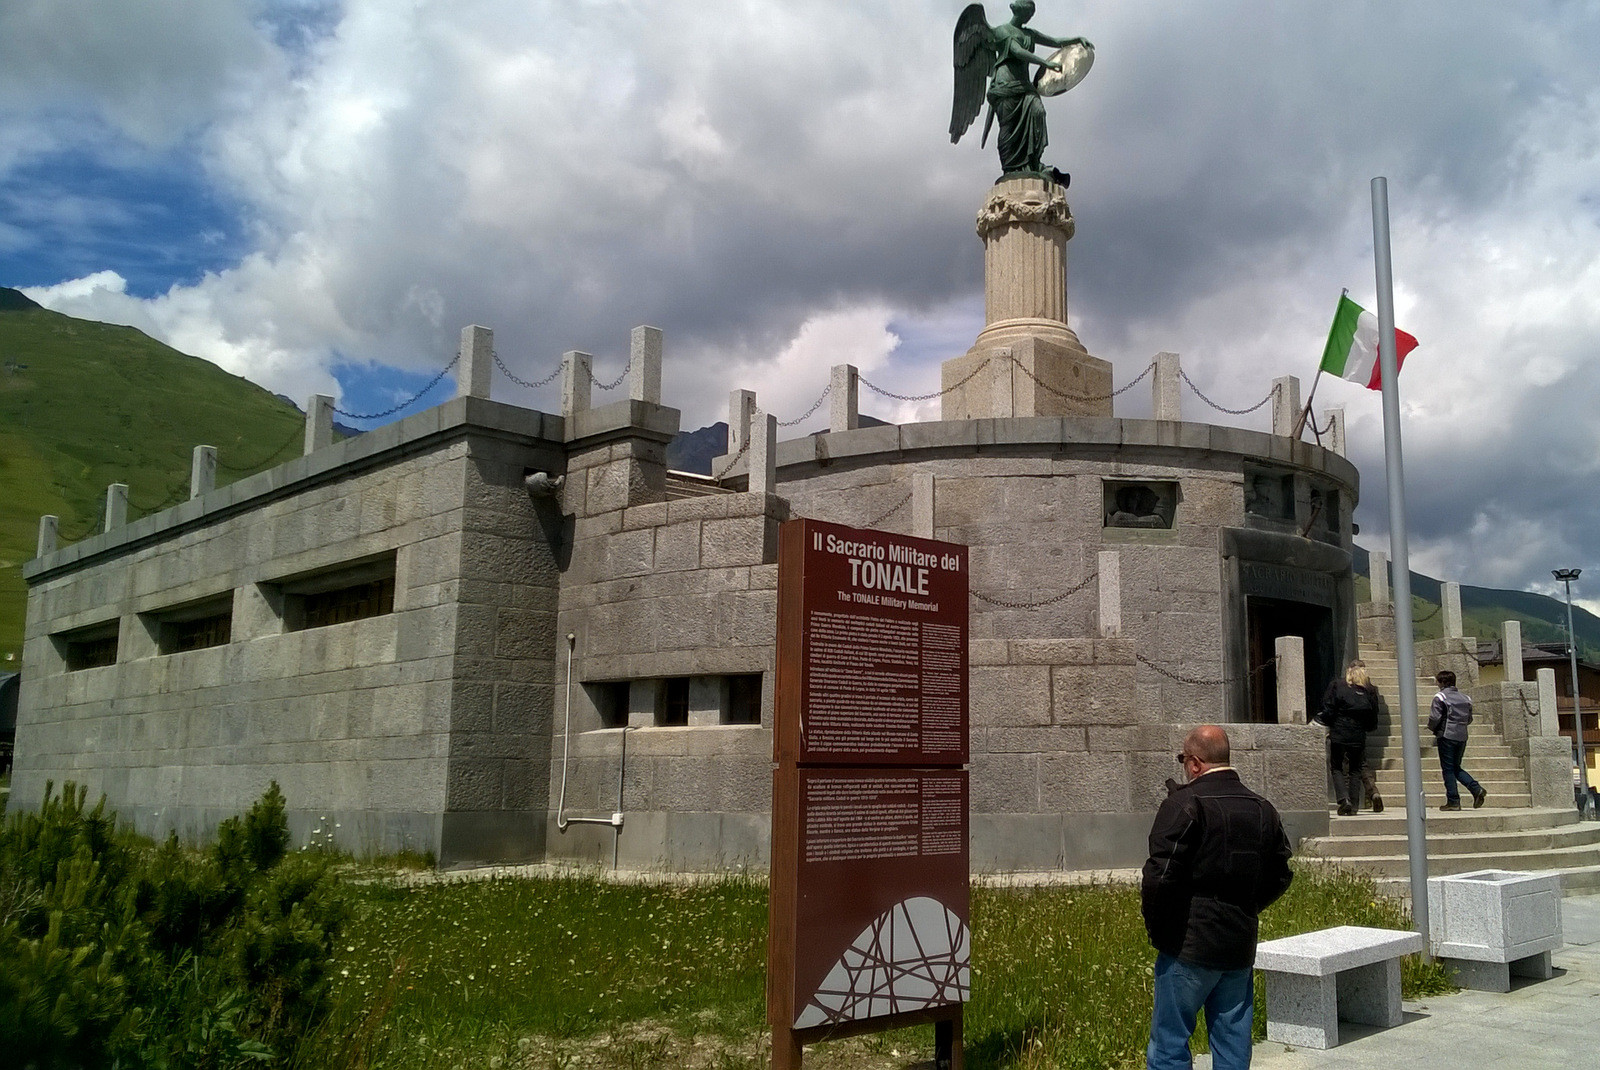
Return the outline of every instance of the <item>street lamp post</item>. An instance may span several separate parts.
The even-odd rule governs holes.
[[[1582,794],[1582,812],[1588,813],[1590,799],[1586,752],[1583,734],[1582,711],[1579,690],[1578,666],[1572,610],[1571,582],[1579,578],[1581,569],[1553,569],[1553,576],[1564,583],[1567,607],[1567,625],[1576,745],[1577,749],[1580,786]]]

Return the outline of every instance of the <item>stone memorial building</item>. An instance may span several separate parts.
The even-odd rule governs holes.
[[[1228,722],[1242,776],[1273,799],[1298,837],[1327,831],[1322,732],[1304,726],[1305,703],[1355,650],[1350,541],[1359,477],[1341,452],[1342,415],[1328,449],[1300,440],[1298,384],[1275,382],[1271,434],[1181,419],[1179,359],[1161,353],[1144,372],[1154,391],[1154,419],[1115,417],[1110,364],[1092,357],[1067,325],[1065,246],[1073,226],[1061,188],[1038,179],[998,183],[978,217],[986,249],[987,325],[969,352],[946,361],[940,421],[859,427],[855,369],[833,368],[829,431],[784,442],[752,393],[732,391],[728,449],[707,478],[669,472],[664,458],[680,413],[661,404],[662,337],[650,327],[633,332],[626,401],[594,406],[589,356],[565,355],[561,413],[547,414],[489,400],[493,339],[483,327],[463,331],[456,399],[355,438],[333,443],[329,399],[312,403],[304,457],[224,487],[214,487],[215,451],[197,447],[191,500],[133,523],[121,522],[115,486],[104,533],[57,547],[52,517],[42,522],[39,556],[24,569],[30,587],[13,799],[37,800],[48,780],[84,783],[145,831],[202,836],[277,780],[286,792],[297,838],[317,833],[354,850],[431,849],[442,862],[568,858],[683,870],[765,865],[770,789],[778,524],[797,516],[956,541],[971,547],[971,859],[984,871],[1136,866],[1185,729],[1198,721]]]

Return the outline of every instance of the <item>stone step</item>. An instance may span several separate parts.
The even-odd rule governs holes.
[[[1469,746],[1463,761],[1470,763],[1469,770],[1479,765],[1486,769],[1499,769],[1520,772],[1524,769],[1523,760],[1513,755],[1508,747],[1488,745],[1481,747],[1474,744]],[[1367,754],[1381,753],[1379,769],[1403,769],[1401,745],[1397,740],[1394,746],[1380,748],[1369,741]],[[1423,749],[1420,755],[1425,765],[1437,770],[1438,758],[1436,749],[1430,746]]]
[[[666,498],[670,501],[720,494],[733,493],[732,489],[721,485],[709,476],[673,471],[668,471],[665,483]]]
[[[1477,811],[1468,810],[1458,813],[1428,814],[1427,825],[1435,832],[1474,834],[1547,829],[1581,824],[1576,811],[1571,808],[1528,808],[1512,813],[1494,813],[1485,808]],[[1365,814],[1352,817],[1333,817],[1330,822],[1330,833],[1334,835],[1356,835],[1369,836],[1392,835],[1405,836],[1407,827],[1405,810],[1392,808],[1379,815]]]
[[[1431,876],[1458,874],[1480,870],[1506,870],[1520,872],[1532,872],[1562,869],[1600,867],[1600,842],[1545,850],[1518,851],[1514,850],[1434,854],[1431,843],[1427,869]],[[1346,856],[1330,859],[1307,855],[1307,860],[1313,863],[1354,869],[1375,877],[1402,878],[1409,876],[1409,858],[1404,854],[1362,856]]]
[[[1438,827],[1445,822],[1429,822],[1434,827],[1427,838],[1429,856],[1449,854],[1478,854],[1514,851],[1525,852],[1552,850],[1600,843],[1600,823],[1592,822],[1522,830],[1443,831]],[[1402,828],[1397,832],[1368,835],[1359,834],[1322,837],[1304,842],[1302,850],[1330,859],[1337,858],[1406,855],[1409,843]]]
[[[1600,866],[1579,866],[1575,867],[1547,869],[1535,872],[1553,872],[1560,876],[1563,896],[1586,895],[1600,893]],[[1405,877],[1379,877],[1374,879],[1374,885],[1379,894],[1406,901],[1410,898],[1409,872]]]

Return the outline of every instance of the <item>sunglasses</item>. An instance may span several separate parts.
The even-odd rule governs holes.
[[[1181,764],[1182,764],[1190,760],[1194,760],[1198,761],[1198,759],[1185,753],[1178,753],[1176,756],[1176,760]]]

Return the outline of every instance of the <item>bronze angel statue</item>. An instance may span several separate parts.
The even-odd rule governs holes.
[[[950,132],[953,144],[971,127],[987,96],[989,106],[982,141],[985,146],[996,117],[1000,126],[998,146],[1003,174],[1029,173],[1053,178],[1064,185],[1067,176],[1053,168],[1045,170],[1041,157],[1048,143],[1046,119],[1041,97],[1064,93],[1082,79],[1093,62],[1093,45],[1084,38],[1057,39],[1026,26],[1036,10],[1032,0],[1013,0],[1011,21],[991,28],[981,3],[972,3],[960,14],[954,33],[954,96]],[[1041,57],[1032,51],[1037,43],[1057,49],[1050,57]]]

